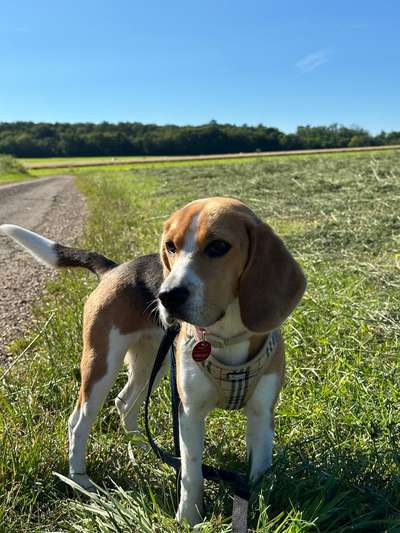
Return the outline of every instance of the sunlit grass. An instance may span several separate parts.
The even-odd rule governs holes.
[[[290,160],[294,158],[297,160],[309,159],[311,157],[326,157],[330,158],[341,157],[364,157],[358,152],[342,152],[344,153],[332,152],[313,156],[297,154],[288,155],[287,153],[272,156],[258,156],[235,158],[229,159],[225,158],[212,160],[195,160],[162,162],[142,163],[124,163],[120,165],[114,163],[109,166],[101,166],[101,172],[107,172],[126,171],[144,168],[151,169],[175,167],[201,166],[235,164],[246,164],[274,159],[283,160]],[[42,163],[55,162],[68,164],[78,162],[93,163],[93,169],[86,167],[70,167],[43,169],[29,169],[33,175],[46,175],[66,173],[86,173],[98,170],[94,164],[113,160],[116,161],[123,159],[145,159],[153,156],[114,157],[104,157],[93,157],[81,158],[77,157],[65,158],[47,158],[21,159],[20,161],[24,163]],[[377,150],[368,152],[372,157],[382,154],[382,151]],[[396,153],[400,149],[389,149],[384,152],[390,154]]]
[[[32,177],[20,162],[16,159],[10,156],[0,154],[0,184],[5,184],[15,182],[24,181],[28,179],[32,179]]]
[[[0,183],[1,185],[19,182],[25,181],[31,179],[35,176],[24,174],[18,174],[14,173],[12,174],[0,174]]]

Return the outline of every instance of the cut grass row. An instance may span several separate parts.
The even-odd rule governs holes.
[[[62,167],[63,163],[68,164],[71,168],[85,166],[99,166],[123,164],[159,163],[166,162],[214,161],[217,160],[253,160],[258,158],[285,157],[307,156],[312,154],[316,155],[342,153],[363,153],[368,152],[370,153],[391,150],[400,148],[399,144],[390,146],[339,148],[309,149],[302,150],[278,151],[267,151],[263,152],[215,154],[195,155],[155,156],[107,157],[59,158],[36,159],[24,160],[24,164],[28,169],[53,168],[58,168]]]
[[[103,168],[78,177],[78,185],[88,198],[89,217],[81,245],[102,252],[118,261],[156,250],[163,220],[176,208],[195,198],[213,195],[227,195],[241,198],[280,233],[302,263],[308,277],[308,289],[303,302],[284,328],[288,357],[287,380],[278,409],[272,488],[269,476],[251,513],[251,525],[257,532],[278,531],[294,532],[393,531],[400,530],[400,409],[400,375],[398,359],[400,345],[399,280],[400,221],[398,211],[400,196],[400,154],[395,152],[376,155],[322,157],[152,168],[107,172]],[[122,375],[96,423],[89,445],[89,468],[94,479],[111,489],[108,496],[89,502],[72,497],[64,484],[51,472],[67,473],[66,425],[78,388],[76,376],[80,350],[82,302],[95,281],[89,274],[76,272],[64,274],[50,284],[47,297],[37,310],[39,326],[51,317],[50,323],[21,364],[16,366],[0,384],[0,522],[6,531],[180,531],[174,520],[174,473],[155,459],[148,449],[140,449],[123,434],[112,401],[125,380]],[[206,461],[234,468],[244,468],[244,421],[241,413],[217,411],[207,420]],[[225,487],[207,484],[206,497],[209,519],[203,531],[228,532],[231,496]],[[166,384],[158,391],[150,413],[162,446],[172,446]],[[29,341],[29,337],[15,344],[17,354]],[[127,445],[132,444],[134,462],[128,458]]]
[[[206,160],[174,161],[164,161],[148,163],[117,164],[118,160],[123,160],[123,157],[113,157],[106,156],[102,157],[91,157],[83,158],[79,157],[61,158],[24,158],[18,159],[18,163],[26,166],[32,164],[35,166],[50,163],[65,163],[66,167],[58,166],[55,168],[29,168],[29,171],[21,165],[19,172],[6,172],[0,168],[0,184],[3,184],[22,181],[37,177],[58,174],[78,174],[96,171],[96,163],[101,163],[113,161],[113,165],[101,167],[103,172],[129,171],[135,169],[149,168],[154,169],[166,167],[181,167],[202,165],[209,165],[210,161]],[[225,164],[246,164],[270,159],[270,157],[259,156],[243,157],[239,159],[216,159],[212,161],[212,165]],[[360,157],[360,152],[351,152],[335,152],[322,154],[318,157]],[[311,156],[302,154],[288,155],[283,153],[273,157],[280,160],[291,159],[302,160]],[[393,153],[397,151],[398,147],[389,148],[385,147],[386,153]],[[376,154],[382,153],[379,151],[371,151],[370,154],[373,158]],[[84,163],[84,166],[69,166],[80,162]],[[136,159],[152,159],[150,156],[146,158],[139,155]],[[93,163],[93,168],[87,167],[88,163]]]
[[[110,163],[127,160],[125,159],[133,160],[138,159],[142,160],[152,156],[113,156],[93,156],[77,157],[71,156],[73,157],[54,157],[44,158],[40,157],[36,158],[18,158],[20,162],[28,168],[37,166],[53,165],[64,164],[68,165],[72,163],[80,163],[96,165],[98,163]]]
[[[104,166],[100,168],[80,167],[68,167],[53,169],[34,169],[30,170],[30,174],[34,176],[42,176],[58,174],[98,174],[100,169],[102,174],[105,172],[113,172],[124,171],[128,172],[143,169],[179,168],[184,167],[210,166],[210,162],[206,160],[192,160],[190,161],[179,161],[148,163],[137,163],[130,165],[125,164],[121,165]],[[273,158],[280,161],[292,160],[299,161],[307,160],[311,157],[332,158],[340,158],[353,157],[357,158],[364,157],[362,153],[356,152],[336,152],[332,153],[322,154],[320,156],[294,155],[280,155]],[[212,165],[227,165],[232,164],[237,165],[253,163],[270,160],[269,157],[259,156],[255,158],[227,159],[218,159],[212,161]],[[384,153],[393,154],[398,153],[399,149],[394,148]],[[372,157],[379,156],[382,152],[368,152]]]

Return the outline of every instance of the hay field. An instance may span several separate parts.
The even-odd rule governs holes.
[[[79,174],[78,185],[88,198],[89,216],[81,245],[101,252],[118,261],[156,250],[163,220],[178,207],[195,198],[218,194],[241,198],[276,229],[305,268],[309,287],[302,303],[284,327],[287,350],[287,380],[277,411],[273,474],[267,477],[253,508],[250,525],[256,532],[289,532],[400,531],[400,523],[400,187],[400,151],[384,153],[276,159],[238,163],[130,169],[104,172],[102,168]],[[104,483],[110,494],[90,501],[71,496],[70,490],[52,472],[67,473],[66,423],[78,389],[78,365],[81,342],[82,301],[96,282],[89,273],[65,272],[49,285],[48,294],[36,311],[40,327],[51,321],[23,359],[0,383],[0,531],[72,531],[181,531],[174,521],[174,473],[124,435],[112,402],[123,379],[123,375],[104,407],[89,441],[89,468],[95,482]],[[244,420],[242,414],[217,411],[207,420],[205,457],[210,463],[245,469]],[[201,531],[230,532],[231,495],[225,487],[206,484],[207,519]],[[158,390],[152,409],[153,424],[164,447],[171,444],[167,383]],[[21,353],[38,331],[33,331],[14,345],[15,354]],[[134,450],[129,458],[128,445]]]

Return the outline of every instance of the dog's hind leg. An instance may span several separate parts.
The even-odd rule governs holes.
[[[127,383],[115,399],[115,403],[125,430],[128,434],[132,434],[138,431],[137,420],[140,408],[146,396],[147,388],[149,380],[162,334],[161,330],[154,330],[144,335],[135,344],[131,346],[126,356],[125,361],[128,365],[128,378]],[[158,385],[162,377],[165,375],[168,365],[164,363],[157,376],[154,388]]]
[[[83,487],[89,489],[93,487],[92,483],[86,472],[86,452],[88,436],[94,421],[109,391],[115,382],[118,372],[122,366],[124,357],[127,350],[137,334],[122,335],[118,329],[112,327],[106,336],[103,331],[103,337],[97,344],[93,342],[93,335],[88,335],[84,340],[84,347],[81,365],[81,386],[78,401],[69,421],[69,462],[70,478]]]

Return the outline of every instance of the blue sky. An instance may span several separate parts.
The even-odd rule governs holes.
[[[375,132],[386,130],[400,130],[400,0],[337,0],[330,2],[319,0],[247,0],[158,1],[148,0],[51,0],[6,0],[2,3],[0,23],[0,121],[26,120],[43,121],[136,121],[160,123],[197,124],[211,121],[272,125],[291,132],[300,124],[326,124],[337,122],[347,125],[357,124]]]

